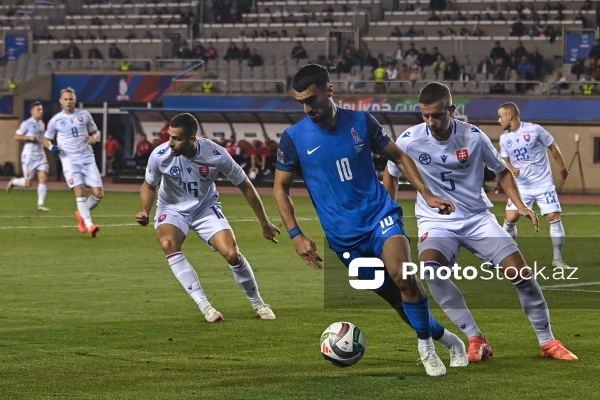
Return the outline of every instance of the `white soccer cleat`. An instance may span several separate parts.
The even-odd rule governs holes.
[[[552,266],[555,267],[563,269],[568,269],[572,268],[561,259],[554,259],[552,262]]]
[[[459,339],[449,348],[450,358],[450,367],[465,367],[469,365],[469,362],[467,354],[465,344]]]
[[[253,308],[258,318],[262,319],[263,320],[272,320],[277,319],[275,315],[268,304],[266,304],[262,303],[255,306]]]
[[[37,210],[40,211],[46,212],[51,210],[50,209],[42,205],[38,205],[40,206],[37,206]]]
[[[418,361],[418,364],[422,364],[426,369],[426,373],[430,376],[442,376],[446,374],[446,368],[445,366],[435,351],[427,351],[426,353],[421,355],[421,357]]]
[[[215,322],[219,322],[223,320],[223,315],[218,311],[211,305],[209,305],[204,311],[203,313],[206,320],[206,321],[211,323]]]
[[[11,192],[14,186],[14,180],[15,182],[16,178],[11,178],[7,184],[6,187],[6,191],[7,193]]]

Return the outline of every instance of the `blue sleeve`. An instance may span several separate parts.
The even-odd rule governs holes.
[[[371,150],[375,152],[378,150],[382,149],[389,143],[390,139],[382,125],[370,114],[365,112],[366,125],[368,130],[369,138],[371,145]]]
[[[280,140],[279,145],[277,152],[277,162],[276,169],[287,172],[293,172],[297,170],[300,164],[296,147],[286,129]]]

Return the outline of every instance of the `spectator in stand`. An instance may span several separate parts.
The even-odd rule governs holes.
[[[416,82],[421,80],[422,79],[421,72],[418,66],[413,66],[410,73],[409,79],[412,83],[413,87],[415,86]]]
[[[245,60],[250,58],[250,54],[251,54],[250,50],[247,45],[246,42],[242,42],[241,45],[239,56],[240,60]]]
[[[140,132],[139,137],[140,139],[136,147],[135,158],[136,164],[138,169],[141,170],[145,169],[147,165],[149,157],[153,150],[152,143],[147,140],[146,134]]]
[[[421,69],[425,67],[426,66],[431,65],[431,56],[427,51],[427,50],[424,46],[418,56],[417,63],[417,64]]]
[[[422,36],[422,33],[416,31],[414,26],[412,26],[404,33],[404,37],[413,37]]]
[[[189,59],[193,57],[193,55],[192,50],[191,50],[187,41],[184,41],[181,46],[177,49],[176,57],[180,59]]]
[[[588,69],[591,76],[595,81],[600,81],[600,65],[599,65],[597,60],[591,57],[589,61],[589,65]]]
[[[521,60],[523,56],[529,56],[529,54],[525,47],[524,46],[522,41],[520,39],[518,42],[518,46],[515,48],[513,53],[516,58],[517,56],[517,60]]]
[[[597,60],[600,60],[600,38],[597,38],[595,42],[595,45],[590,49],[589,58],[593,58]]]
[[[452,55],[448,60],[446,64],[448,65],[452,64],[454,73],[458,74],[460,67],[456,59],[456,56]]]
[[[88,51],[88,59],[93,60],[102,60],[103,58],[102,54],[101,53],[97,48],[95,44],[92,44],[89,50]]]
[[[230,42],[230,44],[228,48],[224,57],[224,60],[229,61],[235,60],[239,60],[240,56],[240,51],[236,44],[234,42]]]
[[[479,74],[483,74],[487,76],[492,74],[494,69],[493,63],[489,60],[488,56],[483,56],[481,61],[480,62],[477,67],[477,73]]]
[[[159,134],[159,138],[160,144],[168,142],[170,138],[169,131],[170,122],[168,118],[166,117],[165,116],[164,122],[165,122]]]
[[[392,37],[401,37],[402,35],[401,30],[400,32],[399,27],[395,27],[392,31],[389,36]]]
[[[127,35],[126,34],[125,39],[129,40],[136,39],[137,37],[136,33],[132,30],[128,30]]]
[[[295,38],[301,39],[304,40],[306,39],[306,35],[301,28],[298,28],[297,32],[295,36]]]
[[[535,80],[535,73],[532,65],[527,56],[523,56],[517,68],[517,72],[520,79],[525,80]],[[526,89],[530,86],[528,84],[526,85],[517,83],[517,92],[521,93],[525,93]]]
[[[458,74],[457,80],[461,82],[467,82],[471,80],[470,74],[467,73],[464,66],[461,66]]]
[[[291,58],[297,60],[304,59],[308,58],[306,50],[302,45],[302,41],[297,41],[295,46],[294,47],[291,52]]]
[[[213,42],[209,42],[206,48],[204,53],[204,57],[208,60],[213,60],[217,59],[218,55],[218,53],[216,49],[213,44]]]
[[[386,72],[386,76],[388,81],[393,81],[397,79],[398,77],[398,70],[396,66],[396,63],[392,62],[388,62]],[[407,64],[402,64],[405,65]]]
[[[67,49],[67,58],[72,59],[81,59],[81,53],[79,49],[72,40]]]
[[[204,60],[204,50],[205,50],[201,42],[197,40],[194,45],[192,49],[192,58],[194,59],[201,60],[199,59]]]
[[[503,63],[506,56],[506,50],[501,45],[500,41],[496,41],[495,43],[495,47],[492,48],[489,58],[493,61],[493,63],[497,65]]]
[[[569,85],[567,82],[567,78],[566,78],[561,70],[558,70],[555,77],[551,83],[550,84],[550,89],[556,89],[559,94],[561,90],[568,89]]]
[[[398,64],[402,63],[405,56],[405,52],[403,48],[403,44],[399,41],[396,46],[396,49],[389,54],[389,55],[391,59],[394,63],[400,65]]]
[[[113,59],[123,59],[123,54],[119,48],[117,47],[116,43],[112,43],[109,49],[108,56],[108,58]]]
[[[117,156],[120,150],[120,146],[116,139],[111,135],[109,134],[105,143],[106,166],[108,175],[114,175],[115,173],[113,166]]]
[[[446,81],[454,81],[458,80],[458,77],[459,71],[456,69],[455,64],[449,63],[447,63],[446,67],[443,74],[443,80]]]
[[[361,69],[365,66],[369,66],[374,67],[376,66],[376,60],[372,55],[367,43],[363,43],[363,44],[362,48],[358,51],[357,56],[359,65]]]
[[[251,50],[251,54],[250,57],[248,61],[248,66],[253,67],[258,67],[263,65],[264,61],[262,56],[258,54],[257,50],[258,49],[254,48]]]
[[[437,57],[436,61],[432,64],[433,73],[437,75],[436,76],[437,79],[441,79],[443,77],[446,67],[446,62],[441,54],[438,54]]]
[[[580,81],[580,89],[582,94],[587,96],[589,95],[593,95],[595,91],[596,87],[596,81],[591,75],[590,71],[587,71]]]
[[[526,27],[523,23],[520,16],[517,16],[514,23],[512,24],[510,34],[508,35],[513,36],[520,37],[525,35],[527,31]]]
[[[426,20],[429,22],[441,22],[441,20],[434,9],[431,9],[429,18]]]
[[[201,37],[200,27],[200,23],[197,21],[195,17],[191,17],[189,25],[189,28],[191,32],[193,40]]]
[[[375,82],[375,92],[379,94],[387,93],[387,89],[386,80],[387,74],[383,62],[380,62],[377,68],[373,71],[373,75]]]
[[[543,72],[544,60],[543,56],[539,53],[538,48],[539,47],[534,47],[532,51],[529,55],[529,60],[531,63],[533,67],[535,78],[535,79],[540,80],[544,79],[543,78]]]
[[[405,63],[403,63],[398,73],[398,79],[403,81],[407,81],[410,80],[410,71],[409,66]]]

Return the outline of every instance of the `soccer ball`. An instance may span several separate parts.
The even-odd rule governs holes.
[[[365,339],[363,334],[360,329],[350,322],[335,322],[328,327],[323,333],[320,340],[321,346],[321,351],[324,358],[329,362],[338,367],[348,367],[357,363],[363,357],[365,350]]]

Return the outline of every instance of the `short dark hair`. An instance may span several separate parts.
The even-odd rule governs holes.
[[[421,89],[418,98],[418,102],[421,104],[425,104],[427,105],[435,103],[441,100],[445,101],[444,102],[444,106],[447,107],[452,104],[452,98],[449,87],[447,85],[437,82],[431,82]]]
[[[29,110],[31,110],[35,107],[39,106],[43,106],[41,102],[40,101],[37,101],[33,102],[30,106]]]
[[[195,137],[199,130],[199,124],[196,118],[192,114],[188,113],[177,114],[170,122],[170,127],[175,128],[182,128],[182,132],[184,136],[189,137]]]
[[[326,68],[318,64],[307,64],[299,69],[294,76],[292,80],[292,87],[297,92],[302,92],[306,90],[313,84],[318,88],[326,88],[330,82],[329,74]]]

